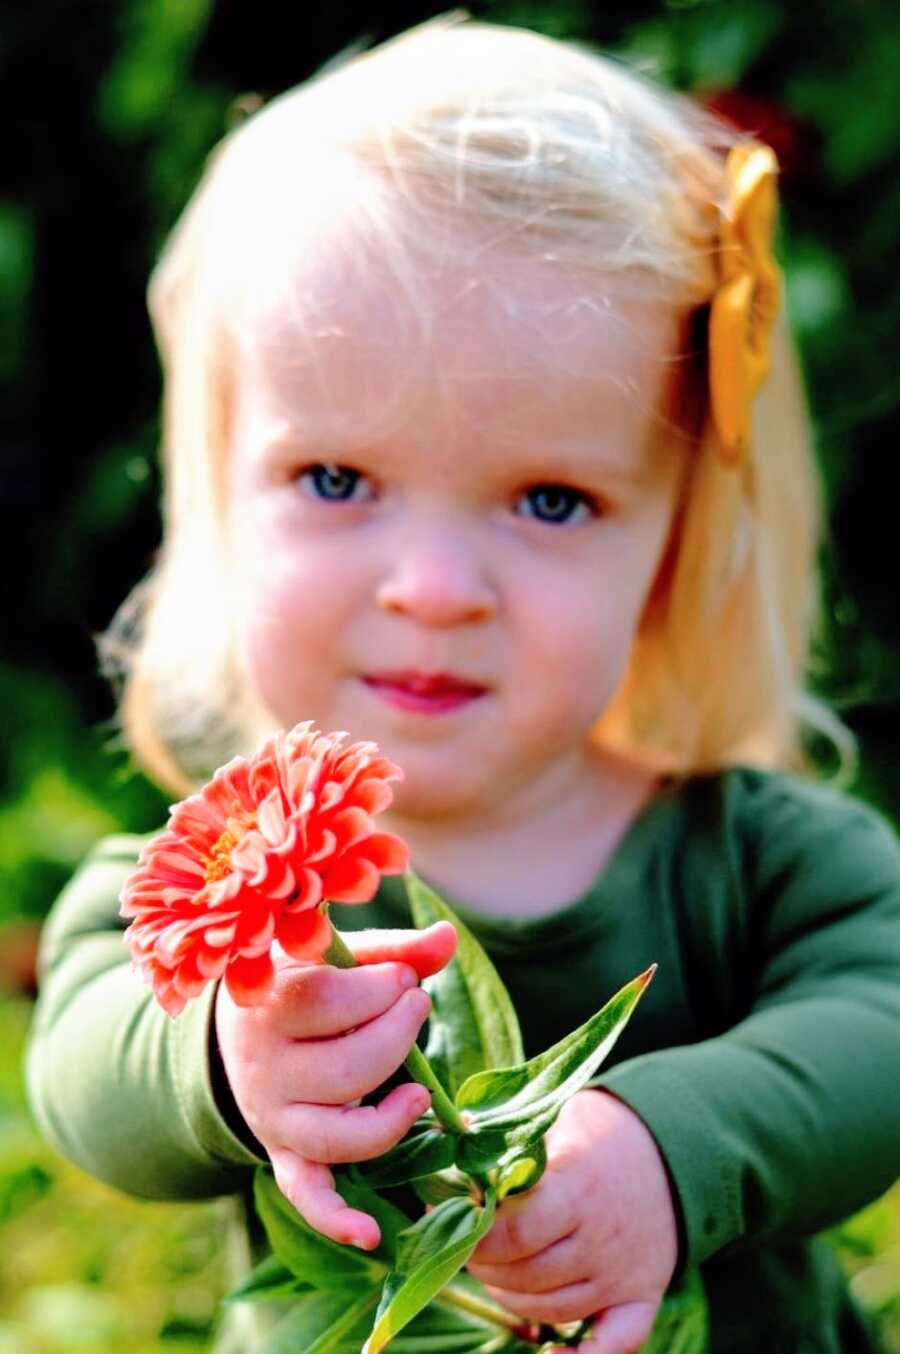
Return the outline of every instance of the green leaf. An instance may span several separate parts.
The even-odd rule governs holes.
[[[458,1139],[456,1145],[456,1164],[459,1170],[471,1176],[484,1175],[498,1167],[501,1161],[515,1145],[511,1143],[506,1132],[502,1130],[478,1129],[477,1121],[472,1130],[463,1137]],[[537,1131],[534,1136],[534,1142],[540,1141],[542,1135]],[[520,1144],[527,1148],[531,1146],[530,1141]]]
[[[378,1287],[363,1292],[355,1301],[345,1293],[312,1293],[302,1300],[275,1328],[254,1354],[323,1354],[357,1354],[371,1318],[370,1314],[377,1304],[379,1292]]]
[[[446,903],[410,871],[405,878],[412,916],[420,929],[442,919],[451,922],[456,930],[458,941],[456,953],[444,970],[425,981],[433,1006],[426,1056],[452,1096],[467,1078],[487,1069],[511,1066],[523,1061],[524,1053],[518,1021],[510,998],[495,968],[477,940]]]
[[[642,1348],[643,1354],[706,1354],[709,1338],[708,1306],[702,1280],[696,1270],[687,1271],[681,1282],[670,1290],[663,1300],[649,1339]]]
[[[493,1221],[496,1199],[490,1192],[483,1208],[463,1199],[451,1199],[440,1205],[409,1228],[400,1241],[398,1248],[398,1269],[387,1276],[374,1327],[360,1354],[378,1354],[429,1303],[463,1266]]]
[[[413,1181],[413,1188],[421,1199],[428,1204],[438,1204],[452,1198],[471,1195],[471,1183],[466,1175],[453,1167]]]
[[[470,1112],[471,1132],[461,1142],[461,1150],[478,1151],[478,1138],[484,1137],[487,1150],[496,1151],[497,1138],[504,1136],[509,1146],[522,1146],[535,1141],[549,1130],[566,1101],[586,1084],[618,1039],[655,970],[651,968],[627,984],[598,1012],[583,1025],[548,1050],[520,1066],[474,1074],[460,1087],[456,1097],[457,1106]]]
[[[423,1336],[402,1334],[391,1342],[390,1348],[391,1354],[473,1354],[479,1354],[479,1351],[491,1351],[491,1354],[499,1354],[494,1335],[487,1337],[483,1330],[479,1332],[472,1331],[455,1333],[437,1333]],[[503,1354],[507,1354],[506,1346],[503,1346]],[[534,1354],[533,1347],[528,1354]]]
[[[471,1199],[456,1198],[447,1201],[431,1212],[424,1215],[406,1229],[398,1242],[396,1268],[402,1275],[411,1275],[417,1267],[426,1262],[434,1255],[437,1249],[444,1249],[469,1236],[475,1224],[478,1207]]]
[[[456,1159],[459,1170],[467,1175],[487,1175],[491,1183],[497,1187],[498,1202],[511,1193],[521,1192],[534,1187],[546,1168],[546,1151],[541,1130],[532,1131],[527,1124],[518,1134],[492,1131],[474,1132],[458,1141]]]
[[[390,1344],[390,1354],[449,1354],[456,1351],[474,1354],[489,1340],[494,1341],[499,1330],[496,1325],[455,1309],[450,1309],[435,1301],[420,1312]]]
[[[533,1188],[544,1172],[547,1162],[547,1152],[542,1138],[526,1149],[515,1149],[502,1157],[498,1163],[497,1192],[499,1202],[509,1195]]]
[[[347,1292],[348,1288],[369,1287],[383,1278],[387,1265],[384,1260],[373,1258],[357,1249],[334,1242],[311,1228],[280,1191],[269,1168],[258,1167],[255,1174],[254,1185],[255,1204],[276,1257],[288,1270],[319,1288]]]
[[[240,1301],[259,1301],[287,1297],[310,1291],[310,1285],[284,1266],[276,1255],[268,1257],[255,1267],[239,1286],[227,1294],[221,1301],[228,1303]]]
[[[403,1183],[433,1174],[452,1165],[455,1153],[455,1140],[453,1136],[438,1129],[425,1127],[416,1131],[384,1155],[356,1166],[355,1171],[366,1183],[374,1188],[383,1188]]]
[[[365,1253],[370,1259],[384,1262],[379,1273],[394,1267],[398,1238],[411,1224],[411,1219],[399,1208],[376,1193],[369,1183],[354,1176],[355,1168],[351,1168],[351,1175],[340,1170],[335,1173],[335,1187],[348,1205],[374,1217],[381,1231],[381,1240],[377,1249]]]

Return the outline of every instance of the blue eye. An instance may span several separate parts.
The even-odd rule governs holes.
[[[359,472],[351,468],[330,463],[317,463],[302,472],[299,477],[301,484],[305,482],[312,485],[312,493],[323,501],[338,502],[349,501],[367,496],[356,493],[360,486],[366,487],[365,477]]]
[[[539,521],[552,524],[567,524],[573,520],[582,520],[593,512],[595,506],[590,498],[582,492],[564,485],[552,483],[541,483],[530,488],[519,501],[528,505],[523,515],[532,517]],[[582,510],[578,518],[573,518],[579,509]]]

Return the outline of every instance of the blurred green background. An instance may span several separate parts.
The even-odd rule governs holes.
[[[148,1205],[120,1196],[61,1161],[34,1133],[23,1098],[19,1063],[33,995],[35,941],[41,917],[88,847],[104,832],[152,830],[165,820],[166,799],[131,766],[114,732],[112,695],[97,671],[93,639],[152,561],[159,539],[157,447],[160,378],[142,298],[149,270],[212,145],[242,110],[296,83],[342,50],[371,44],[444,9],[441,5],[332,3],[308,9],[272,0],[31,0],[0,16],[0,98],[3,102],[5,170],[0,192],[0,384],[3,406],[0,555],[6,595],[0,685],[0,1354],[53,1354],[74,1349],[142,1353],[207,1349],[223,1281],[216,1206]],[[852,789],[900,823],[900,613],[896,600],[900,565],[893,474],[900,427],[900,6],[885,0],[631,0],[502,2],[470,5],[473,15],[599,44],[704,101],[774,145],[782,165],[781,251],[787,273],[789,310],[803,355],[829,511],[822,560],[824,623],[812,679],[858,735],[862,755]],[[874,1316],[892,1354],[900,1352],[900,1198],[896,1190],[832,1236],[858,1294]]]

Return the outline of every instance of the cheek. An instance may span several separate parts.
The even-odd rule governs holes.
[[[319,724],[328,721],[332,689],[339,666],[339,652],[333,611],[329,611],[320,591],[299,592],[296,588],[281,589],[270,584],[243,615],[243,665],[252,689],[282,727],[288,727],[302,719],[312,718]]]
[[[283,495],[261,495],[249,498],[244,515],[234,531],[234,556],[238,562],[237,582],[242,591],[241,609],[254,625],[280,625],[289,630],[301,625],[307,639],[310,629],[317,629],[329,612],[340,608],[353,585],[353,570],[347,550],[332,538],[323,538],[303,528]]]
[[[260,515],[256,523],[246,518],[234,539],[237,566],[235,601],[244,668],[260,697],[284,720],[295,717],[298,702],[307,718],[307,708],[329,672],[333,672],[338,646],[353,607],[354,577],[346,552],[325,552],[314,541],[297,539],[296,533],[285,533]]]
[[[247,642],[257,661],[289,659],[294,665],[312,661],[331,647],[342,623],[339,601],[342,595],[339,583],[332,578],[332,586],[323,586],[321,573],[298,566],[256,572],[247,589],[241,610]]]
[[[616,573],[599,569],[567,569],[539,584],[537,579],[522,589],[519,616],[520,645],[516,661],[519,668],[531,676],[520,692],[520,707],[526,720],[551,717],[560,728],[585,729],[597,719],[614,691],[627,664],[635,634],[642,596],[603,581]]]
[[[552,672],[559,679],[573,683],[583,680],[585,674],[607,661],[623,643],[630,644],[633,603],[618,579],[610,584],[608,572],[581,567],[554,571],[553,576],[525,587],[521,618],[535,662],[541,670]]]

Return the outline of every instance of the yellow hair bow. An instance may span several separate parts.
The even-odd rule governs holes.
[[[733,466],[741,463],[749,450],[752,401],[770,368],[769,337],[780,308],[782,293],[781,272],[771,249],[777,205],[777,158],[769,147],[753,141],[733,147],[725,164],[730,191],[720,222],[718,261],[719,281],[709,309],[709,351],[710,408],[722,459]]]

